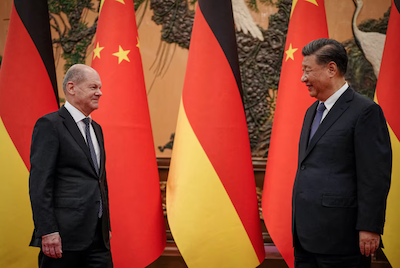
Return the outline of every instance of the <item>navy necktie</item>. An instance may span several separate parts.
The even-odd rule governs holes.
[[[326,108],[324,104],[324,103],[321,102],[318,107],[317,110],[316,114],[314,118],[314,120],[312,124],[310,136],[309,141],[311,140],[318,128],[320,124],[322,117],[323,113]]]
[[[87,117],[82,120],[85,124],[85,129],[87,144],[89,148],[90,154],[97,174],[99,177],[99,169],[98,165],[97,158],[93,144],[90,132],[90,118]],[[100,202],[98,216],[100,219],[102,215],[102,205],[101,196],[100,198]]]

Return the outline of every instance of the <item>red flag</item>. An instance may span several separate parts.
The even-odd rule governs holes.
[[[314,101],[308,94],[306,86],[300,82],[302,71],[302,63],[303,57],[301,53],[302,48],[311,41],[320,38],[328,38],[328,34],[324,2],[323,0],[306,0],[304,1],[293,1],[291,14],[286,41],[285,50],[282,66],[272,132],[265,177],[262,204],[264,219],[269,234],[289,267],[294,267],[294,258],[291,222],[292,216],[292,191],[297,167],[298,151],[298,144],[303,121],[306,110]]]
[[[0,267],[31,267],[37,263],[38,250],[27,246],[34,230],[29,198],[28,183],[30,165],[29,160],[31,137],[34,125],[38,118],[58,109],[58,98],[53,53],[51,41],[47,0],[14,0],[4,53],[0,72],[0,208],[2,219],[0,226],[0,235],[2,242],[0,249]]]
[[[262,239],[249,141],[244,110],[240,94],[241,83],[231,3],[231,0],[199,0],[196,12],[191,39],[187,68],[172,155],[167,187],[167,207],[168,219],[174,239],[188,267],[209,267],[256,267],[264,260],[265,254]]]
[[[104,1],[99,18],[92,64],[93,68],[97,70],[101,78],[103,96],[100,102],[100,109],[94,113],[94,119],[102,125],[104,134],[107,160],[106,165],[109,190],[111,225],[112,233],[111,246],[115,267],[144,267],[148,265],[161,255],[165,247],[166,240],[164,216],[163,216],[158,172],[147,100],[133,1],[129,0],[119,0],[117,1]]]
[[[398,50],[400,39],[399,31],[400,27],[400,0],[394,0],[392,3],[384,50],[376,91],[375,99],[383,109],[388,124],[392,147],[393,159],[393,163],[399,163],[400,159],[400,117],[399,119],[400,109],[399,103],[400,97],[400,92],[398,89],[398,72],[397,67],[400,61],[400,54]],[[395,164],[392,166],[392,175],[391,186],[387,201],[386,220],[384,232],[382,239],[385,246],[383,250],[392,267],[400,267],[400,259],[398,256],[400,245],[400,236],[398,230],[400,223],[400,215],[398,211],[398,206],[400,199],[400,166]]]

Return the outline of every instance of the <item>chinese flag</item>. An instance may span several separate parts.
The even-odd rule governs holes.
[[[272,239],[289,267],[294,267],[294,258],[291,222],[292,218],[292,190],[297,168],[298,152],[298,144],[303,121],[306,110],[315,100],[309,96],[306,86],[301,83],[303,57],[300,50],[312,40],[323,38],[328,38],[328,34],[324,2],[323,0],[293,0],[282,66],[270,145],[267,164],[263,191],[262,206],[265,224]]]
[[[265,255],[261,233],[261,227],[258,210],[253,169],[245,115],[241,98],[241,84],[231,0],[199,0],[195,16],[191,39],[186,75],[183,89],[167,186],[167,209],[169,225],[175,241],[188,267],[195,268],[214,268],[225,267],[236,268],[257,267],[264,259]]]
[[[394,0],[392,3],[384,50],[376,91],[375,100],[382,108],[387,121],[392,145],[393,161],[391,186],[387,202],[386,219],[384,233],[382,237],[384,248],[383,250],[392,267],[396,268],[400,267],[400,260],[399,256],[400,240],[399,228],[400,224],[400,214],[398,208],[400,200],[400,166],[395,163],[400,163],[400,108],[399,104],[400,98],[400,92],[398,88],[398,65],[400,61],[400,55],[399,51],[400,37],[399,33],[400,25],[400,0]]]
[[[31,137],[35,122],[42,116],[58,109],[58,98],[54,62],[51,40],[48,9],[46,0],[14,0],[12,8],[5,49],[0,71],[0,214],[2,218],[0,222],[0,235],[1,239],[0,252],[0,267],[14,268],[25,268],[37,266],[38,249],[28,247],[34,229],[30,204],[28,184],[30,164],[29,160]]]
[[[92,67],[97,70],[101,78],[103,96],[100,101],[100,109],[94,113],[94,119],[102,125],[105,139],[105,146],[107,159],[106,166],[109,190],[111,226],[112,230],[111,248],[115,267],[145,267],[159,257],[164,250],[166,241],[165,224],[162,207],[159,179],[145,86],[142,65],[133,1],[129,0],[104,0],[102,4],[95,41],[95,46],[92,63]]]

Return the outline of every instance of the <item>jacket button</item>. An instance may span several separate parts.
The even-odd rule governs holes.
[[[300,168],[302,170],[304,170],[306,168],[303,164]]]

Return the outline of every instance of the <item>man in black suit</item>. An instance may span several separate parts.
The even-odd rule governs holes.
[[[347,52],[338,41],[327,39],[319,39],[311,42],[303,48],[303,75],[300,80],[308,87],[309,94],[318,100],[307,110],[300,137],[298,167],[293,190],[293,219],[292,223],[295,252],[295,268],[325,267],[370,267],[371,263],[370,255],[380,246],[380,236],[383,232],[387,196],[390,186],[392,158],[391,145],[385,118],[379,105],[355,92],[347,83],[344,76],[347,68]]]
[[[31,166],[29,183],[32,208],[35,228],[30,246],[41,247],[39,258],[39,266],[44,268],[51,267],[57,268],[88,267],[108,268],[113,266],[110,248],[110,232],[108,194],[105,167],[105,155],[102,128],[90,118],[90,113],[99,108],[99,99],[102,95],[100,77],[94,69],[85,65],[78,64],[73,66],[67,71],[63,83],[63,88],[66,98],[66,103],[58,111],[44,116],[37,121],[33,131],[31,151]]]

